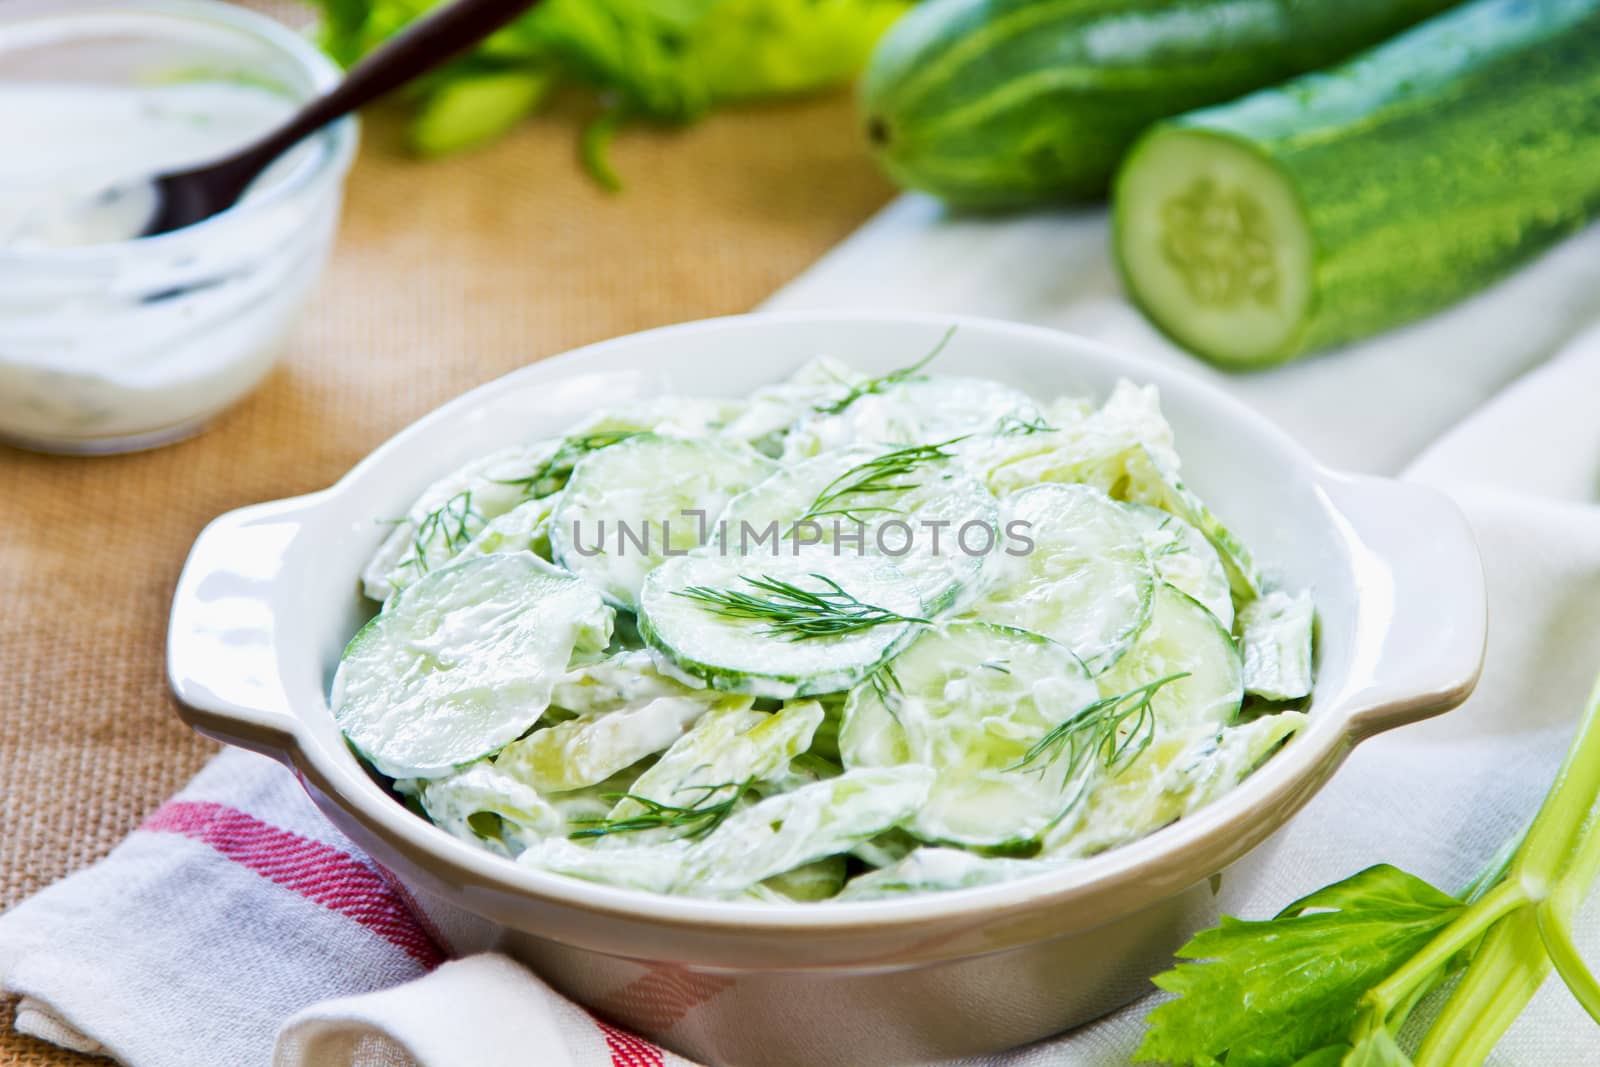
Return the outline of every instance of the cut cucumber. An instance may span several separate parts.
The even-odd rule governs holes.
[[[1243,696],[1242,659],[1229,633],[1209,610],[1170,584],[1160,581],[1156,587],[1150,624],[1133,647],[1118,663],[1096,679],[1103,697],[1138,689],[1170,675],[1186,675],[1161,687],[1151,702],[1161,733],[1192,732],[1211,733],[1236,718]]]
[[[432,821],[455,836],[504,855],[514,856],[542,838],[565,832],[566,822],[560,813],[527,784],[496,769],[489,761],[479,761],[449,776],[422,783],[419,796],[422,807]]]
[[[646,642],[679,670],[720,690],[780,699],[843,691],[873,672],[895,652],[911,634],[913,623],[889,622],[836,636],[818,636],[795,640],[769,632],[768,621],[727,617],[685,594],[696,589],[766,596],[749,583],[751,579],[784,581],[809,592],[830,593],[829,581],[859,602],[907,618],[921,618],[922,602],[914,584],[892,565],[880,560],[813,549],[798,556],[750,557],[712,555],[674,558],[653,572],[645,583],[639,613],[639,629]]]
[[[1048,484],[1024,490],[1005,500],[1001,522],[1008,535],[1022,529],[1033,544],[1029,552],[995,558],[993,581],[983,598],[969,611],[969,617],[1035,631],[1067,646],[1094,672],[1113,664],[1132,644],[1149,619],[1155,578],[1138,532],[1120,505],[1090,486]]]
[[[1059,864],[1041,860],[983,856],[958,849],[921,846],[893,865],[858,876],[835,898],[844,901],[884,899],[914,893],[945,891],[1000,883],[1038,874],[1057,868]]]
[[[1149,704],[1154,717],[1153,739],[1143,751],[1126,764],[1113,768],[1098,767],[1080,803],[1045,836],[1046,855],[1083,855],[1144,836],[1188,811],[1186,768],[1215,748],[1216,740],[1237,715],[1243,695],[1241,664],[1232,640],[1212,613],[1167,583],[1158,584],[1151,624],[1132,650],[1109,671],[1097,678],[1103,697],[1126,693],[1175,675],[1184,675],[1157,688]]]
[[[562,438],[553,438],[503,449],[466,465],[426,488],[402,521],[398,521],[362,573],[364,595],[381,603],[395,592],[450,561],[478,535],[491,520],[515,508],[530,495],[519,481],[542,468],[561,446]]]
[[[839,743],[846,767],[925,765],[939,772],[927,802],[906,827],[921,839],[992,848],[1013,846],[1033,839],[1059,816],[1067,802],[1060,773],[1034,773],[1018,768],[1032,747],[1055,727],[1095,702],[1100,694],[1080,662],[1065,647],[1036,634],[986,623],[954,623],[924,635],[892,663],[891,673],[851,691]]]
[[[495,759],[496,767],[546,793],[577,789],[598,783],[647,756],[666,751],[683,736],[700,717],[716,707],[746,710],[751,701],[702,693],[688,696],[664,696],[636,705],[546,726],[506,746]]]
[[[655,659],[647,649],[633,649],[612,653],[594,661],[574,665],[557,683],[551,695],[552,705],[579,715],[590,715],[638,706],[656,698],[690,696],[703,687],[686,685],[681,680],[662,674]]]
[[[1312,650],[1314,610],[1310,595],[1305,592],[1295,595],[1274,591],[1243,607],[1239,620],[1244,668],[1244,687],[1247,692],[1275,701],[1295,700],[1309,695],[1312,688]]]
[[[773,796],[729,817],[722,825],[690,849],[675,889],[702,896],[737,893],[755,884],[821,858],[845,852],[855,845],[906,821],[925,803],[936,774],[924,766],[862,769]]]
[[[333,683],[331,701],[338,724],[352,744],[382,772],[392,777],[434,778],[491,753],[526,732],[540,718],[574,651],[600,651],[609,639],[613,614],[592,588],[525,552],[472,558],[431,572],[399,594],[348,643]]]
[[[1128,289],[1156,325],[1193,352],[1224,365],[1249,368],[1272,365],[1310,351],[1359,339],[1440,309],[1478,290],[1600,214],[1600,134],[1592,119],[1600,105],[1600,0],[1475,0],[1447,10],[1342,65],[1152,127],[1124,162],[1115,186],[1114,246]]]
[[[572,432],[572,436],[650,433],[677,438],[704,437],[716,433],[741,416],[746,407],[746,401],[726,398],[661,395],[638,400],[612,408],[603,409],[579,423]]]
[[[710,523],[732,497],[766,477],[774,468],[771,461],[741,444],[641,434],[585,456],[575,468],[552,520],[551,545],[559,564],[598,587],[611,603],[632,610],[636,605],[646,575],[669,556],[680,555],[700,545]]]
[[[821,705],[810,701],[790,704],[771,714],[751,711],[746,703],[710,711],[633,784],[629,796],[619,800],[608,816],[615,821],[641,815],[648,810],[642,800],[684,807],[703,807],[736,794],[742,786],[783,774],[793,759],[806,750],[823,716]],[[679,831],[647,831],[629,835],[629,844],[674,837],[695,829],[691,826]]]
[[[1232,628],[1234,611],[1228,578],[1216,549],[1197,528],[1180,518],[1160,509],[1137,503],[1124,504],[1138,528],[1157,577],[1190,596],[1212,613],[1225,628]]]
[[[878,392],[861,396],[841,411],[813,411],[793,428],[786,441],[783,456],[789,463],[856,445],[871,446],[881,451],[901,446],[944,442],[963,435],[991,431],[1007,417],[1029,422],[1039,418],[1038,408],[1027,395],[993,380],[941,377],[912,378]]]
[[[757,557],[793,553],[797,545],[813,540],[846,554],[886,557],[915,583],[929,612],[941,611],[976,581],[991,555],[998,551],[998,504],[986,488],[951,459],[926,459],[872,447],[855,447],[818,456],[783,469],[732,499],[715,524],[720,551]],[[910,465],[900,470],[883,467],[898,460]],[[845,492],[858,484],[864,490]]]
[[[847,859],[842,855],[832,855],[811,862],[764,880],[760,885],[790,901],[809,902],[828,899],[837,895],[845,884],[848,872]]]

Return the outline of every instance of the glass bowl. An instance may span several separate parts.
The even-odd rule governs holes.
[[[26,448],[67,453],[110,453],[150,447],[189,435],[256,386],[278,360],[292,325],[314,288],[332,247],[342,202],[343,182],[356,148],[357,126],[347,119],[323,131],[280,160],[239,205],[197,225],[156,237],[74,247],[42,247],[0,242],[0,439]],[[341,77],[338,68],[305,39],[270,18],[211,0],[23,0],[0,11],[0,91],[16,100],[59,99],[56,92],[182,86],[185,91],[263,91],[283,98],[285,112],[325,91]],[[7,180],[25,182],[30,156],[61,166],[61,145],[50,145],[50,112],[43,105],[16,144],[0,147],[0,196]]]

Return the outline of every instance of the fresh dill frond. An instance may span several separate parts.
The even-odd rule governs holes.
[[[823,516],[838,515],[858,521],[863,514],[902,513],[903,509],[879,505],[839,506],[848,498],[861,496],[872,497],[912,490],[919,487],[920,482],[903,480],[925,465],[955,458],[949,448],[971,435],[962,435],[939,443],[910,446],[868,459],[848,469],[826,485],[796,522],[806,522]]]
[[[614,802],[630,800],[644,808],[644,812],[615,819],[605,816],[575,818],[571,821],[580,827],[567,835],[572,839],[585,839],[662,829],[689,829],[683,839],[698,839],[711,833],[731,814],[739,801],[752,787],[753,779],[740,782],[684,786],[677,791],[699,791],[701,795],[688,805],[673,805],[631,793],[606,793],[601,796]],[[731,790],[727,797],[708,803],[717,793]]]
[[[1098,700],[1051,730],[1030,747],[1021,759],[1007,770],[1031,769],[1040,775],[1064,756],[1066,762],[1062,785],[1077,781],[1097,756],[1106,769],[1117,772],[1140,755],[1155,741],[1156,723],[1152,700],[1161,687],[1189,675],[1185,672],[1168,675],[1128,691]]]
[[[441,540],[447,555],[452,556],[466,546],[486,520],[472,505],[472,490],[463,490],[450,497],[446,502],[428,513],[415,524],[410,553],[398,564],[396,568],[413,568],[419,576],[429,570],[430,546]]]
[[[590,434],[570,436],[564,439],[551,456],[531,472],[521,478],[498,480],[497,484],[517,487],[528,498],[539,498],[559,490],[570,476],[577,463],[587,455],[639,435],[640,431],[605,431]]]
[[[912,378],[941,353],[955,334],[957,327],[951,326],[932,350],[915,363],[889,372],[881,376],[868,378],[861,382],[850,386],[844,396],[835,401],[814,406],[813,411],[822,414],[836,415],[841,413],[862,397],[881,393]]]
[[[996,672],[1008,675],[1012,673],[1009,666],[1007,665],[1009,661],[993,660],[981,663],[982,667]]]
[[[1003,436],[1022,436],[1040,433],[1056,432],[1058,428],[1047,423],[1041,416],[1028,421],[1015,414],[1007,414],[998,421],[994,433]]]
[[[836,637],[864,631],[880,625],[910,623],[928,624],[929,620],[905,615],[860,600],[824,575],[813,573],[811,577],[822,583],[826,588],[813,591],[770,576],[739,578],[756,593],[693,586],[677,591],[673,594],[695,601],[712,613],[726,618],[762,621],[767,624],[761,633],[793,641],[819,637]]]
[[[892,663],[886,663],[868,677],[868,681],[879,700],[895,721],[899,723],[899,708],[904,692],[899,679],[893,668]]]

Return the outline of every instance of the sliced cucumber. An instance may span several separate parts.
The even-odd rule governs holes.
[[[598,651],[608,642],[613,615],[593,589],[526,552],[473,558],[433,571],[400,593],[348,643],[334,680],[331,701],[338,724],[352,744],[382,772],[392,777],[434,778],[493,752],[527,731],[540,718],[574,651]]]
[[[852,387],[864,381],[865,375],[834,359],[824,357],[808,361],[784,381],[757,389],[750,396],[745,410],[722,431],[725,436],[748,443],[773,456],[782,455],[785,439],[792,427],[818,409],[839,401],[849,393]]]
[[[733,815],[689,851],[676,887],[678,891],[710,896],[737,893],[757,883],[822,858],[848,851],[852,847],[909,819],[926,800],[936,774],[924,766],[851,770],[840,776],[771,797]]]
[[[1059,864],[1041,860],[983,856],[959,849],[921,846],[892,865],[859,876],[851,881],[835,898],[842,901],[876,900],[916,893],[944,891],[994,884],[1039,874],[1057,868]]]
[[[842,855],[832,855],[802,865],[764,880],[760,885],[790,901],[810,902],[833,898],[845,886],[848,869],[846,858]]]
[[[380,602],[455,557],[496,517],[510,511],[530,495],[520,481],[538,470],[558,451],[563,439],[553,438],[501,450],[468,464],[426,488],[403,520],[396,523],[362,574],[364,595]]]
[[[1002,510],[1002,525],[1007,534],[1024,529],[1033,546],[1026,554],[997,557],[992,585],[969,613],[970,617],[1034,631],[1068,646],[1093,672],[1105,669],[1126,652],[1149,620],[1155,578],[1138,532],[1124,510],[1103,493],[1086,485],[1041,485],[1012,495]]]
[[[538,730],[506,746],[495,759],[496,767],[548,794],[594,785],[645,757],[668,750],[703,715],[714,708],[748,709],[750,700],[702,694],[661,697],[636,705],[562,722]]]
[[[647,650],[637,649],[612,653],[590,662],[574,665],[556,684],[551,697],[552,705],[579,715],[589,715],[638,706],[656,698],[690,696],[703,687],[685,685],[681,680],[660,673],[655,659]]]
[[[754,556],[787,554],[812,541],[841,553],[889,558],[917,586],[928,611],[941,611],[976,581],[993,552],[998,552],[998,504],[985,487],[950,459],[921,458],[874,447],[857,447],[824,454],[785,468],[732,499],[715,524],[721,551]]]
[[[636,605],[646,575],[669,556],[680,555],[700,545],[710,523],[731,498],[772,473],[773,463],[752,450],[737,444],[641,434],[585,456],[575,468],[552,520],[551,545],[559,564],[598,587],[611,603],[632,610]]]
[[[1124,168],[1117,192],[1117,253],[1124,276],[1134,280],[1138,302],[1164,330],[1192,351],[1236,365],[1251,366],[1276,363],[1293,351],[1296,335],[1310,315],[1316,249],[1297,193],[1282,168],[1245,142],[1203,130],[1167,131],[1142,143]]]
[[[549,538],[551,517],[560,498],[558,493],[539,498],[525,501],[489,521],[453,559],[460,559],[505,552],[529,551],[548,561],[552,556]]]
[[[578,424],[572,432],[573,436],[649,433],[678,438],[699,438],[719,432],[742,415],[746,407],[746,401],[727,398],[660,395],[601,410]]]
[[[644,814],[648,810],[643,800],[684,807],[703,807],[736,794],[743,785],[783,774],[796,756],[805,751],[824,714],[816,702],[790,703],[776,713],[755,712],[742,702],[709,712],[634,783],[629,795],[618,801],[608,816],[615,821]],[[691,826],[682,831],[646,831],[630,835],[630,844],[674,837],[695,829]]]
[[[1161,731],[1170,733],[1181,730],[1210,733],[1236,718],[1243,696],[1242,662],[1231,636],[1212,613],[1182,591],[1163,581],[1156,585],[1151,622],[1132,649],[1119,662],[1096,679],[1103,697],[1130,691],[1172,675],[1184,675],[1159,689],[1152,702]]]
[[[905,618],[921,618],[922,602],[914,584],[892,565],[875,559],[811,550],[798,556],[750,557],[711,555],[675,558],[654,571],[645,582],[639,614],[639,630],[648,644],[680,671],[721,690],[779,699],[841,691],[855,684],[888,659],[911,634],[913,623],[889,622],[835,636],[817,636],[794,640],[770,632],[767,620],[730,618],[687,594],[696,589],[764,596],[749,580],[786,582],[808,592],[830,593],[830,582],[857,601]]]
[[[1124,505],[1138,528],[1157,577],[1190,596],[1214,614],[1226,629],[1232,627],[1234,611],[1228,578],[1217,551],[1197,528],[1177,516],[1144,504],[1130,503]]]
[[[1171,585],[1159,583],[1151,623],[1134,648],[1097,680],[1104,697],[1129,692],[1181,674],[1155,691],[1149,705],[1154,717],[1153,741],[1132,760],[1116,768],[1097,767],[1097,779],[1090,782],[1084,798],[1045,838],[1046,854],[1083,855],[1144,836],[1186,812],[1189,781],[1184,769],[1213,748],[1219,735],[1236,717],[1243,697],[1242,668],[1233,640],[1209,611]],[[1122,736],[1133,727],[1124,725]]]
[[[422,783],[419,798],[423,808],[432,821],[458,838],[476,843],[500,854],[514,856],[542,838],[564,832],[567,824],[562,815],[531,786],[501,771],[485,760],[474,763],[451,775]]]
[[[939,773],[927,802],[906,827],[920,838],[988,848],[1012,846],[1034,839],[1058,817],[1067,802],[1060,773],[1034,773],[1017,768],[1050,730],[1096,701],[1100,693],[1080,662],[1065,647],[1035,633],[982,623],[953,623],[924,635],[892,663],[892,675],[855,688],[847,703],[839,744],[847,768],[919,765],[935,768]]]
[[[787,463],[856,445],[871,445],[880,449],[946,441],[967,434],[989,432],[1004,420],[1035,421],[1039,416],[1039,409],[1026,394],[992,380],[948,377],[913,378],[879,391],[860,396],[841,411],[814,411],[797,424],[787,438],[783,455]]]
[[[1294,700],[1307,696],[1312,690],[1312,649],[1314,609],[1310,594],[1302,591],[1298,596],[1275,590],[1246,605],[1241,612],[1239,620],[1244,668],[1244,687],[1247,692],[1275,701]]]

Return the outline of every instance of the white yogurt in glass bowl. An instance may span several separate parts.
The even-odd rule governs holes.
[[[354,122],[343,122],[309,140],[270,169],[235,208],[194,226],[155,238],[136,238],[144,218],[78,211],[92,193],[121,180],[214,159],[262,134],[337,80],[338,70],[308,42],[269,19],[209,0],[123,0],[117,3],[51,0],[0,7],[0,268],[0,438],[28,447],[63,452],[112,452],[153,446],[187,435],[254,387],[276,362],[296,316],[309,296],[330,252],[356,136]]]

